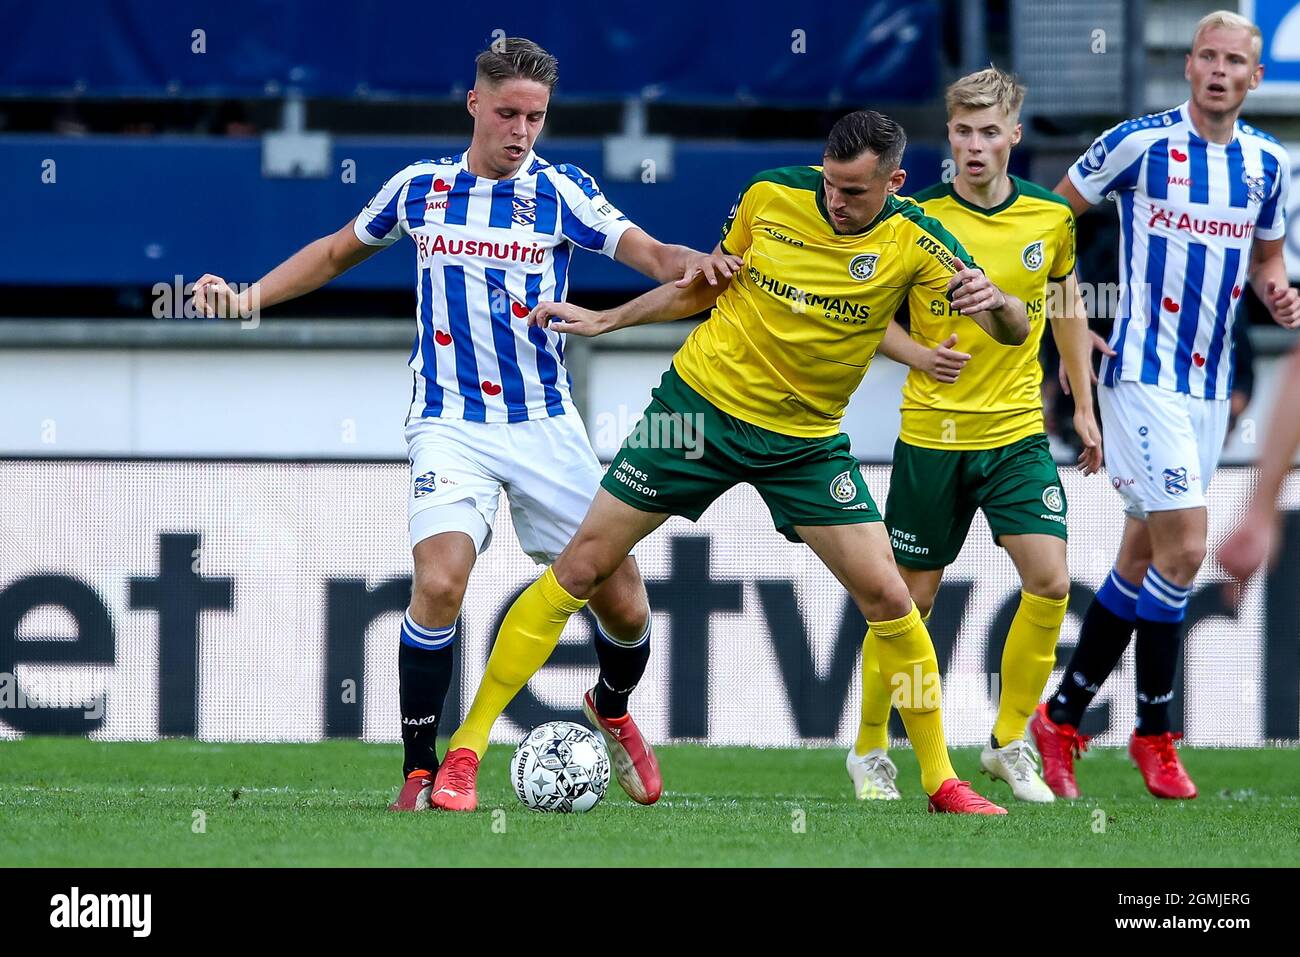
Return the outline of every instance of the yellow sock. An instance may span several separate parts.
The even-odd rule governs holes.
[[[877,638],[877,653],[881,673],[891,693],[892,703],[899,711],[921,768],[922,785],[927,794],[933,794],[945,781],[957,777],[949,759],[942,728],[940,675],[933,645],[918,611],[914,605],[908,615],[896,620],[868,623]]]
[[[857,756],[863,756],[875,749],[888,750],[888,720],[892,706],[888,687],[880,671],[877,645],[878,640],[869,627],[862,645],[862,701],[860,726],[854,749]],[[922,617],[922,622],[928,626],[930,615]]]
[[[880,671],[878,652],[878,640],[869,626],[862,645],[861,679],[862,689],[861,722],[854,749],[857,756],[863,756],[875,749],[888,749],[888,720],[891,709],[889,690]]]
[[[541,577],[526,589],[512,605],[505,616],[488,661],[486,671],[464,722],[451,738],[449,749],[469,748],[481,757],[486,751],[491,727],[507,705],[529,679],[547,660],[572,614],[582,609],[588,601],[571,597],[559,582],[549,567]]]
[[[1050,599],[1022,591],[1020,604],[1008,631],[1001,662],[1001,688],[998,715],[992,734],[1000,748],[1024,737],[1027,723],[1040,698],[1055,663],[1055,649],[1068,604],[1068,598]]]

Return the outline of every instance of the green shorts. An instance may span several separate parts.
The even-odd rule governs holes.
[[[984,450],[933,450],[897,441],[885,516],[897,562],[915,569],[942,569],[957,559],[977,508],[983,510],[996,544],[1002,535],[1044,534],[1066,539],[1066,499],[1046,435],[1036,434],[1000,448]]]
[[[671,366],[651,394],[650,404],[621,447],[600,484],[606,491],[638,510],[676,514],[694,521],[724,492],[743,481],[753,485],[767,505],[777,529],[790,541],[800,541],[793,527],[867,523],[882,521],[844,434],[821,438],[792,437],[764,429],[726,414],[686,384]]]

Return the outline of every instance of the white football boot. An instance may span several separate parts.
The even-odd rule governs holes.
[[[851,746],[846,759],[846,767],[851,778],[856,797],[860,800],[898,800],[901,796],[896,784],[897,768],[883,749],[873,749],[863,756],[858,756]]]
[[[1053,792],[1040,776],[1040,758],[1028,741],[1021,739],[997,749],[991,743],[983,749],[980,761],[983,773],[992,778],[1003,780],[1009,784],[1014,797],[1020,800],[1035,803],[1052,803],[1055,799]]]

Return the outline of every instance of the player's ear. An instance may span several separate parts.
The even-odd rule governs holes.
[[[1264,73],[1264,66],[1261,62],[1256,68],[1251,77],[1248,89],[1252,91],[1257,89],[1262,81]]]
[[[907,174],[903,168],[899,167],[891,175],[889,179],[889,193],[898,193],[901,189],[906,180]]]
[[[1023,133],[1023,128],[1021,123],[1017,122],[1014,127],[1010,139],[1011,146],[1017,146],[1021,141]]]
[[[477,118],[478,102],[478,95],[476,89],[470,89],[467,94],[467,99],[466,103],[467,111],[472,117]]]

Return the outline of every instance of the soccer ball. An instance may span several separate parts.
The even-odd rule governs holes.
[[[525,806],[538,811],[569,813],[588,811],[601,800],[609,784],[610,762],[603,741],[595,732],[572,722],[552,721],[541,725],[532,730],[517,748],[511,763],[512,781],[518,798]]]

